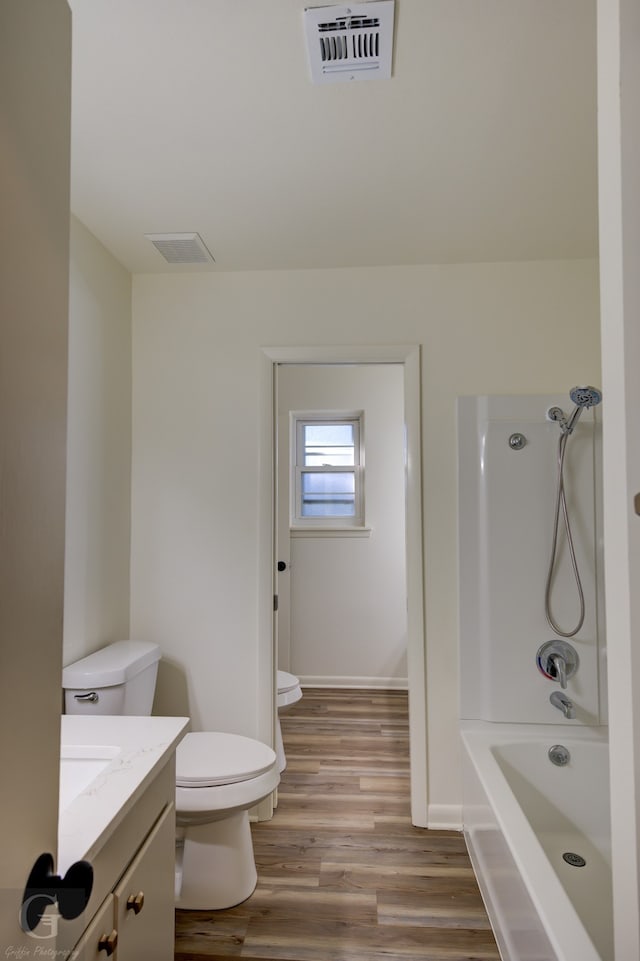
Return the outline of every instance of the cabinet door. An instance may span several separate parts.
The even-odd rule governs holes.
[[[114,917],[115,903],[113,895],[109,894],[96,914],[80,940],[71,953],[72,961],[106,961],[107,957],[114,954],[117,943],[117,935],[114,929]],[[67,950],[63,952],[56,952],[62,957],[67,957]]]
[[[175,833],[175,809],[172,803],[166,808],[115,890],[116,906],[116,928],[118,932],[117,961],[174,961],[174,945]]]

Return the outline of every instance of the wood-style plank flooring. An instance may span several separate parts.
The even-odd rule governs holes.
[[[272,820],[251,825],[259,880],[254,894],[242,904],[226,911],[176,911],[176,961],[222,961],[226,959],[298,961],[499,961],[499,956],[461,834],[455,832],[429,831],[410,825],[407,696],[404,692],[305,689],[303,698],[280,717],[288,763],[279,788],[277,809]]]

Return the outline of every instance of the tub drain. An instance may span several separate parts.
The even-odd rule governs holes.
[[[565,852],[562,856],[564,861],[570,865],[578,867],[582,867],[586,865],[586,861],[583,857],[576,853],[570,852]]]

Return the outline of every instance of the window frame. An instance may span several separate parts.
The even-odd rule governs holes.
[[[290,439],[291,443],[290,466],[290,529],[295,530],[340,530],[363,529],[365,516],[364,479],[364,410],[337,411],[290,411]],[[302,514],[302,475],[315,473],[348,473],[354,477],[354,515],[340,515],[336,514],[310,517]],[[315,425],[351,425],[353,430],[354,464],[346,466],[330,465],[314,466],[304,465],[304,427]]]

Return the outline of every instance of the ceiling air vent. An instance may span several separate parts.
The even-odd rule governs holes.
[[[146,238],[150,240],[168,263],[185,265],[206,264],[215,262],[198,233],[163,233],[161,234],[145,234]]]
[[[313,7],[305,9],[304,14],[309,60],[313,83],[323,83],[374,79],[387,79],[391,77],[394,13],[394,0],[373,0],[351,6],[335,6]]]

